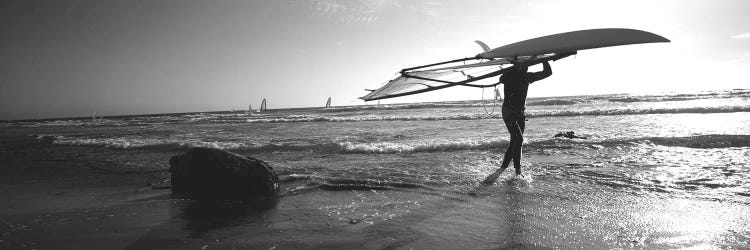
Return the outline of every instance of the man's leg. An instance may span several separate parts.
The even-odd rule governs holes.
[[[510,163],[513,158],[513,152],[512,141],[511,141],[506,149],[504,156],[503,161],[501,165],[501,169],[504,169],[508,167]]]
[[[521,174],[521,159],[523,139],[523,132],[525,125],[523,118],[517,119],[511,122],[506,124],[511,135],[511,142],[509,146],[511,159],[513,160],[514,165],[516,174],[519,175]]]

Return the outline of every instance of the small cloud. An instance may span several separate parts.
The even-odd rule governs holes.
[[[347,7],[342,4],[337,3],[329,1],[318,1],[316,2],[312,2],[314,6],[315,9],[320,12],[327,13],[336,13],[340,12],[345,11]]]
[[[342,23],[355,23],[368,24],[378,22],[385,14],[393,12],[394,10],[403,9],[431,17],[436,17],[440,14],[438,9],[443,7],[443,3],[438,1],[431,1],[421,2],[405,0],[297,0],[297,2],[302,4],[317,14],[322,16],[327,17]]]
[[[738,39],[750,39],[750,32],[746,32],[746,33],[739,34],[737,35],[731,36],[731,38]]]
[[[306,3],[317,13],[326,16],[343,23],[372,23],[377,22],[381,13],[387,11],[390,6],[395,6],[391,0],[361,0],[357,1],[347,0],[312,0],[303,2]]]

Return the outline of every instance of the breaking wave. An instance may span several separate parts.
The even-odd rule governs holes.
[[[581,140],[579,139],[572,140],[568,139],[560,139],[539,141],[535,143],[531,143],[531,146],[547,147],[551,146],[568,145],[582,145],[594,148],[600,148],[613,147],[625,145],[652,146],[666,146],[675,147],[698,148],[708,149],[715,148],[746,147],[750,147],[750,135],[697,135],[699,136],[676,137],[647,137],[639,138],[617,139],[598,141]]]
[[[537,106],[556,105],[572,105],[581,103],[585,102],[581,99],[548,99],[550,100],[529,101],[527,102],[527,106]]]
[[[457,141],[430,141],[406,143],[392,142],[376,142],[324,141],[314,144],[307,142],[269,143],[239,142],[212,142],[197,140],[186,140],[182,141],[166,139],[134,138],[121,137],[113,138],[83,138],[49,135],[40,135],[36,138],[40,140],[50,139],[53,144],[74,146],[103,147],[122,150],[141,149],[161,151],[181,151],[196,147],[206,147],[231,150],[259,152],[270,151],[311,151],[335,153],[362,153],[385,154],[450,151],[480,149],[485,149],[507,145],[507,140],[479,140],[469,139]]]
[[[454,115],[431,115],[419,116],[383,115],[371,115],[349,116],[345,117],[329,116],[308,115],[294,116],[283,118],[281,118],[248,119],[247,123],[275,123],[298,122],[347,122],[370,121],[419,121],[442,120],[472,120],[496,118],[500,118],[499,115],[488,116],[483,114],[456,114]]]
[[[15,124],[26,127],[67,126],[132,126],[175,123],[189,123],[200,122],[216,124],[273,123],[327,122],[353,122],[376,121],[435,121],[499,119],[503,117],[497,112],[491,115],[475,112],[439,114],[429,112],[424,115],[385,115],[379,114],[335,115],[313,114],[278,116],[262,115],[244,116],[240,114],[233,116],[222,115],[218,116],[207,115],[178,117],[149,117],[140,119],[122,120],[104,120],[95,122],[79,120],[63,120],[36,122],[20,122]],[[717,113],[750,112],[750,106],[721,106],[719,107],[655,108],[640,108],[587,109],[547,110],[527,110],[527,117],[533,117],[592,116],[619,115],[662,114],[697,113]],[[551,103],[559,103],[558,100],[542,101],[547,105],[554,105]],[[574,105],[572,104],[557,104],[561,105]]]
[[[704,99],[727,98],[746,98],[750,97],[750,90],[746,89],[733,89],[735,90],[723,91],[711,91],[700,93],[667,94],[663,95],[623,95],[601,96],[594,98],[600,99],[604,99],[610,102],[632,103],[637,102],[653,102],[676,101],[682,101]]]
[[[745,112],[750,112],[750,106],[724,106],[722,107],[699,107],[677,108],[659,108],[637,109],[607,109],[585,110],[575,110],[553,111],[541,111],[529,112],[528,117],[548,117],[571,116],[590,116],[613,115],[629,115],[652,114],[669,114],[692,113],[722,113]]]
[[[673,146],[693,148],[717,148],[740,147],[750,147],[750,135],[704,135],[700,136],[680,137],[665,138],[661,137],[650,138],[647,140],[657,145],[668,146]]]
[[[57,120],[35,121],[26,121],[16,122],[16,125],[27,127],[46,127],[69,126],[85,126],[89,127],[106,126],[116,126],[135,125],[130,122],[122,120],[112,119],[82,120],[84,119],[68,119],[66,120]]]
[[[280,176],[279,180],[282,182],[304,182],[305,185],[292,188],[285,191],[286,194],[295,193],[316,189],[335,191],[368,190],[381,190],[404,189],[418,188],[429,189],[434,185],[438,185],[443,183],[426,182],[422,183],[416,181],[402,180],[385,180],[373,178],[352,178],[330,177],[307,174],[292,174]]]
[[[344,142],[338,144],[344,153],[374,153],[381,154],[404,153],[430,152],[451,151],[482,149],[497,148],[502,147],[507,145],[507,141],[495,139],[479,140],[465,139],[467,140],[449,141],[433,141],[414,143],[381,142],[369,143],[364,143]]]
[[[329,151],[333,145],[312,145],[284,143],[265,143],[243,142],[209,141],[205,141],[198,139],[181,140],[177,139],[128,138],[127,137],[105,138],[80,138],[61,136],[48,136],[37,136],[38,139],[52,138],[52,143],[60,145],[95,147],[103,147],[115,149],[128,150],[143,149],[157,151],[184,151],[191,148],[204,147],[230,150],[253,151],[257,152],[286,150],[289,151],[295,151],[318,150]]]
[[[488,115],[486,114],[474,113],[476,114],[458,114],[436,115],[412,116],[386,115],[366,115],[339,117],[335,116],[304,115],[274,118],[248,119],[247,123],[280,123],[303,122],[349,122],[372,121],[428,121],[451,120],[468,120],[499,119],[503,117],[499,114]],[[616,115],[664,114],[697,113],[721,113],[744,112],[750,112],[750,106],[726,106],[722,107],[700,107],[678,108],[660,108],[638,109],[604,109],[582,110],[559,110],[549,111],[539,110],[527,112],[528,117],[551,117],[574,116],[593,116]]]
[[[119,137],[115,138],[81,138],[47,135],[41,135],[36,138],[40,140],[51,139],[52,144],[76,146],[99,147],[126,150],[140,149],[158,151],[182,151],[196,147],[206,147],[247,152],[296,151],[353,154],[402,154],[428,152],[443,152],[448,151],[501,149],[507,146],[508,141],[504,139],[474,139],[470,138],[459,140],[426,140],[410,142],[402,142],[398,141],[386,142],[325,141],[314,142],[295,142],[277,143],[204,141],[196,139],[183,141],[166,139],[136,138]],[[711,148],[750,147],[750,135],[703,135],[686,137],[656,137],[621,139],[606,140],[556,139],[546,139],[529,142],[524,146],[531,149],[538,148],[579,146],[590,148],[602,148],[638,144],[696,148]]]

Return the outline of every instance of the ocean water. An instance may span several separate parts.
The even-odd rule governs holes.
[[[2,125],[2,136],[37,145],[35,151],[14,153],[3,157],[92,162],[101,170],[125,174],[167,171],[169,157],[183,152],[192,147],[216,147],[268,161],[280,175],[283,195],[305,195],[312,190],[352,192],[359,196],[392,191],[429,197],[462,197],[498,167],[509,138],[499,113],[500,107],[487,100],[272,110],[265,111],[209,112],[112,117],[8,122]],[[523,165],[525,180],[514,179],[509,171],[503,174],[495,187],[509,185],[526,194],[540,196],[607,198],[622,196],[694,201],[721,202],[746,207],[750,202],[750,90],[736,89],[685,94],[636,95],[605,95],[535,98],[528,99]],[[407,199],[373,202],[355,219],[376,222],[391,219],[407,209],[421,206],[431,198]],[[318,209],[338,215],[355,208],[346,204],[319,205]],[[572,131],[586,139],[552,138],[557,132]],[[747,218],[741,217],[743,222],[728,230],[750,231],[745,225]],[[483,195],[492,196],[496,189]]]
[[[168,159],[155,157],[177,154],[193,147],[215,147],[266,160],[287,180],[305,180],[308,186],[346,189],[387,188],[424,188],[445,191],[460,191],[484,178],[498,166],[509,139],[497,107],[489,101],[460,101],[454,102],[377,105],[275,110],[264,112],[215,112],[73,119],[13,122],[2,125],[6,134],[32,137],[55,150],[41,157],[57,158],[88,151],[107,156],[113,162],[112,171],[156,171],[168,168]],[[556,183],[587,182],[594,188],[614,188],[620,191],[669,194],[746,201],[750,196],[750,89],[699,93],[644,96],[624,95],[603,95],[528,99],[528,120],[525,135],[523,168],[533,179],[550,178]],[[552,138],[557,132],[572,131],[587,139],[566,139]]]

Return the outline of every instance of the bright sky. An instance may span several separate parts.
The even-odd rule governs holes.
[[[552,63],[554,75],[531,86],[530,96],[574,95],[612,93],[645,93],[736,88],[748,88],[750,61],[750,1],[739,0],[607,1],[548,1],[544,0],[510,1],[487,0],[477,1],[356,0],[202,1],[174,0],[152,1],[41,1],[9,0],[0,2],[0,119],[14,119],[108,115],[204,111],[257,108],[265,97],[270,108],[323,106],[329,96],[335,105],[364,104],[356,98],[390,80],[402,68],[476,55],[482,50],[472,41],[481,40],[493,47],[540,36],[576,30],[598,28],[632,28],[652,32],[670,39],[672,43],[635,45],[582,51],[574,58],[568,58]],[[444,90],[383,101],[397,102],[480,99],[481,89],[453,87]]]

